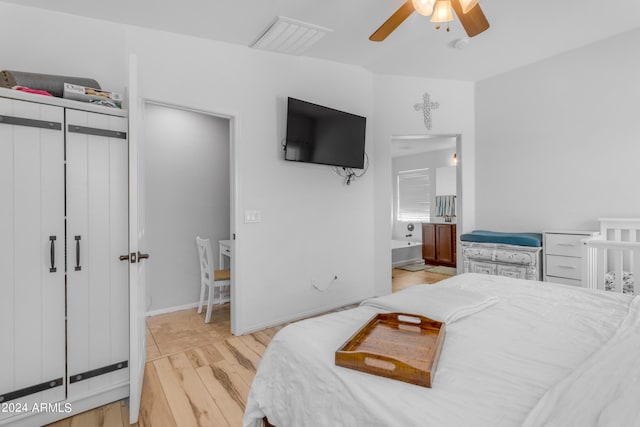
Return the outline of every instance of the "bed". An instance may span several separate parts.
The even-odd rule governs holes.
[[[549,283],[477,274],[463,274],[432,285],[417,285],[391,295],[365,300],[359,307],[297,322],[284,328],[273,338],[262,359],[250,390],[244,417],[244,427],[259,427],[265,418],[277,427],[332,426],[559,426],[580,425],[640,426],[640,362],[640,297]],[[446,323],[446,337],[431,389],[335,366],[333,353],[375,313],[395,311],[423,315]]]

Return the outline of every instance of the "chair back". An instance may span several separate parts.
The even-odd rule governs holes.
[[[196,238],[196,242],[198,250],[200,262],[201,281],[207,285],[212,285],[212,279],[211,275],[213,271],[213,266],[211,246],[209,239],[203,239],[198,236]]]

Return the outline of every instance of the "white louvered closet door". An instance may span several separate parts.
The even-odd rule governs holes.
[[[0,356],[0,402],[8,404],[2,408],[12,409],[17,403],[27,405],[30,412],[35,403],[61,401],[65,399],[64,380],[65,376],[64,213],[64,137],[62,108],[29,102],[0,98],[0,317],[1,333]],[[16,411],[0,411],[0,420],[12,416]]]
[[[128,254],[128,146],[126,136],[127,122],[125,118],[66,109],[67,188],[67,321],[69,398],[89,395],[129,382],[129,347],[128,262],[119,260],[119,256]]]

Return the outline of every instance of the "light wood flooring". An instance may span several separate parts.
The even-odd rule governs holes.
[[[271,339],[284,325],[238,337],[230,335],[229,304],[214,307],[211,324],[204,324],[204,314],[198,315],[195,308],[147,318],[147,354],[141,408],[137,426],[165,427],[186,426],[240,426],[250,386],[263,353]],[[49,427],[123,427],[129,425],[128,408],[122,400],[49,425]],[[392,269],[392,287],[394,292],[417,283],[435,283],[450,276],[423,271],[415,272]]]
[[[392,292],[396,292],[407,287],[417,284],[432,284],[450,277],[449,275],[444,274],[434,273],[424,270],[414,272],[393,268],[392,271]]]

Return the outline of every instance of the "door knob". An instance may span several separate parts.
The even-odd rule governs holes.
[[[131,263],[135,263],[138,261],[149,258],[149,254],[142,253],[138,251],[137,254],[134,252],[130,253],[132,254],[122,255],[118,258],[122,261],[131,261]]]

